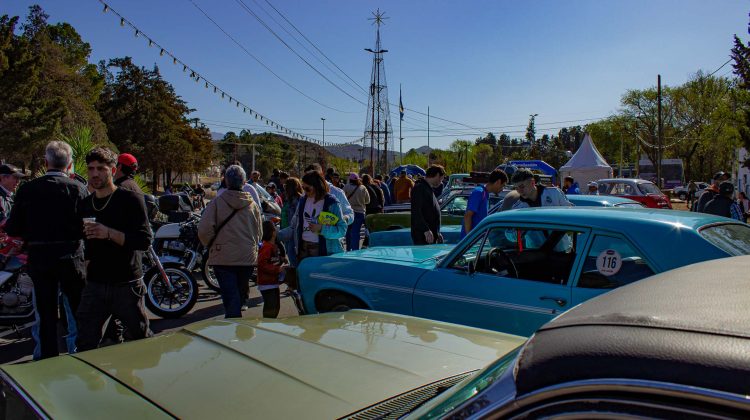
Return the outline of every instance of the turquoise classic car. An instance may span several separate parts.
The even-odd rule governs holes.
[[[305,308],[311,313],[361,308],[406,314],[528,336],[544,323],[579,303],[618,287],[667,270],[697,262],[750,253],[750,226],[730,219],[705,214],[654,209],[580,208],[539,208],[514,210],[491,215],[457,245],[382,247],[305,260],[299,267],[300,287]]]
[[[589,207],[609,207],[632,208],[642,208],[646,206],[636,201],[625,198],[611,196],[589,195],[567,195],[568,200],[576,206]],[[370,234],[369,243],[369,247],[382,246],[400,246],[412,244],[411,233],[410,229],[403,228],[394,230],[374,232]],[[457,244],[460,240],[461,225],[443,225],[440,231],[443,237],[443,243],[450,244]],[[489,214],[493,214],[499,211],[502,201],[500,201],[490,209]],[[464,212],[466,205],[464,201]]]

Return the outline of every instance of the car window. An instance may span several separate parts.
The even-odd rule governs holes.
[[[635,203],[623,203],[615,204],[615,207],[624,208],[642,208],[646,207],[642,204],[633,202]]]
[[[582,272],[576,287],[599,289],[613,289],[647,277],[655,273],[647,263],[628,241],[618,237],[597,235],[594,240],[585,260]]]
[[[567,283],[571,269],[576,258],[576,247],[579,233],[562,230],[546,229],[506,228],[494,228],[487,233],[485,242],[476,261],[476,272],[492,275],[565,285]]]
[[[746,225],[734,224],[723,224],[706,227],[700,230],[700,234],[707,240],[714,245],[726,252],[731,256],[750,255],[750,227]]]
[[[442,213],[446,214],[461,215],[465,214],[467,206],[468,197],[464,196],[453,196],[446,204],[442,209]]]
[[[451,268],[463,271],[472,271],[475,269],[477,260],[479,256],[481,248],[484,242],[485,235],[480,235],[467,249],[448,266]]]
[[[605,193],[612,195],[634,195],[635,191],[632,185],[625,183],[613,183],[609,185],[609,190]]]
[[[648,183],[637,183],[638,187],[641,193],[645,195],[646,194],[661,194],[660,190],[654,185],[656,184]]]

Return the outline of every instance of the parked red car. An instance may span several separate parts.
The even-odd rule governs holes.
[[[615,179],[607,179],[597,180],[600,195],[609,195],[623,197],[637,201],[650,208],[672,209],[669,198],[653,183],[649,181],[640,179],[617,178]]]

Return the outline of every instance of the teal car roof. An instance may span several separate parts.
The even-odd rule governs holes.
[[[572,208],[556,207],[528,208],[496,213],[487,217],[482,223],[487,223],[504,221],[584,225],[589,227],[606,229],[611,228],[622,229],[623,223],[627,223],[630,228],[638,226],[656,227],[661,226],[665,228],[674,227],[681,227],[696,230],[703,226],[714,223],[731,223],[735,221],[723,217],[700,213],[673,210],[624,208],[586,207],[581,206]]]

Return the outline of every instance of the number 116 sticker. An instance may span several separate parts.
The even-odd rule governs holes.
[[[612,249],[608,249],[603,251],[598,255],[596,265],[598,271],[602,274],[606,276],[611,276],[617,274],[620,270],[622,266],[622,259],[620,253]]]

